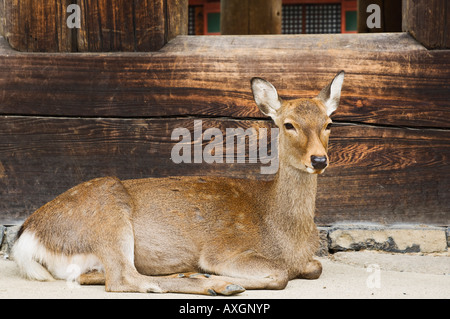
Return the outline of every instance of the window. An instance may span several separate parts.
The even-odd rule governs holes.
[[[220,33],[220,12],[210,12],[208,13],[207,14],[207,34]]]
[[[282,34],[298,34],[305,33],[303,29],[303,5],[282,5]]]
[[[341,33],[341,4],[290,4],[288,5],[283,5],[282,16],[282,34],[310,34],[333,33]]]
[[[282,11],[282,34],[309,34],[332,33],[352,33],[357,31],[357,0],[283,0]],[[189,0],[189,35],[216,35],[220,34],[220,1],[206,0]]]
[[[200,7],[198,6],[189,6],[188,11],[188,35],[195,35],[196,33],[196,23],[195,25],[196,20],[196,16],[195,12],[197,7]]]
[[[189,0],[189,10],[188,12],[189,16],[188,35],[220,35],[220,1],[212,2],[208,2],[205,0]]]
[[[352,31],[356,32],[357,30],[357,11],[346,11],[345,14],[345,19],[346,21],[345,26],[345,30],[348,31]]]
[[[357,2],[355,1],[345,1],[343,2],[342,3],[342,33],[356,33],[357,31]]]

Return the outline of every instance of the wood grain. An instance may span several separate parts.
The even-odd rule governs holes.
[[[188,35],[188,20],[189,22],[188,9],[189,5],[188,0],[166,0],[165,4],[166,20],[165,44],[179,35]]]
[[[223,0],[220,2],[221,8],[221,35],[240,35],[263,34],[281,34],[282,2],[281,0]]]
[[[114,175],[122,179],[182,175],[210,175],[248,178],[271,179],[271,175],[260,175],[261,163],[229,164],[174,164],[170,158],[172,148],[178,141],[171,141],[171,132],[179,126],[193,131],[193,119],[82,119],[48,118],[17,116],[12,117],[2,116],[0,122],[0,223],[15,223],[22,220],[40,206],[76,184],[96,177]],[[450,172],[448,164],[450,160],[450,132],[437,130],[413,130],[354,125],[339,125],[333,128],[330,153],[331,166],[324,175],[320,176],[317,204],[317,223],[324,224],[346,221],[363,221],[383,223],[421,223],[447,225],[449,221],[448,208],[450,204]],[[224,132],[231,127],[254,128],[273,127],[270,121],[212,119],[203,118],[203,128],[216,127]]]
[[[450,27],[450,8],[448,1],[436,0],[403,0],[403,16],[402,27],[403,31],[408,32],[416,39],[426,47],[430,49],[450,49],[450,34],[448,31]]]
[[[405,34],[381,34],[381,35],[253,36],[193,37],[177,37],[160,51],[153,53],[138,53],[56,55],[36,54],[30,55],[10,50],[0,37],[0,114],[101,117],[142,117],[195,115],[202,116],[224,116],[236,118],[257,118],[262,116],[253,101],[250,93],[249,82],[252,77],[259,76],[271,81],[278,89],[283,98],[314,97],[341,68],[347,71],[340,108],[334,116],[334,120],[396,126],[449,128],[450,111],[450,51],[427,51]]]
[[[142,51],[156,51],[162,48],[166,42],[180,34],[187,34],[188,8],[187,0],[84,0],[43,1],[25,0],[18,1],[10,0],[0,0],[0,18],[4,35],[9,43],[15,50],[30,52],[112,52],[123,51],[127,52]],[[69,15],[66,11],[69,4],[79,4],[81,11],[81,28],[68,29],[66,21]]]
[[[82,52],[123,51],[135,51],[134,21],[133,10],[134,2],[129,6],[129,1],[123,0],[116,0],[112,1],[104,0],[93,1],[89,0],[81,0],[79,3],[82,13],[82,27],[78,31],[78,51]]]
[[[176,175],[216,175],[249,178],[271,178],[260,174],[260,164],[174,164],[170,159],[170,151],[175,143],[169,137],[175,127],[192,128],[194,119],[203,119],[205,127],[271,127],[270,122],[260,114],[252,99],[249,84],[251,76],[265,77],[274,84],[283,98],[313,97],[341,68],[347,71],[340,108],[333,117],[337,124],[332,133],[330,156],[333,165],[319,179],[319,194],[317,204],[317,222],[322,225],[343,221],[366,221],[384,223],[418,223],[448,225],[450,201],[449,184],[450,126],[450,51],[428,51],[405,33],[363,35],[176,37],[157,53],[123,53],[31,54],[14,51],[0,37],[0,224],[17,223],[43,204],[76,184],[95,177],[115,175],[122,179]]]
[[[73,33],[71,29],[67,28],[66,22],[67,16],[66,10],[68,5],[75,2],[70,0],[52,1],[42,1],[24,0],[18,1],[2,0],[1,21],[3,25],[3,34],[12,47],[18,50],[33,52],[70,52],[75,50]]]

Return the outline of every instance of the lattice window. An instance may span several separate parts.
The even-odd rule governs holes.
[[[195,6],[189,6],[188,17],[188,35],[196,35],[195,15]]]
[[[282,5],[282,34],[299,34],[303,33],[303,5]]]
[[[306,5],[306,20],[305,33],[310,34],[337,33],[341,33],[341,4],[320,4],[318,5]]]
[[[293,5],[283,5],[282,12],[282,34],[311,34],[334,33],[341,33],[341,4],[295,4]]]

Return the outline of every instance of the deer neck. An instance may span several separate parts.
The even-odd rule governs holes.
[[[279,170],[273,182],[271,192],[272,208],[270,214],[270,219],[274,226],[281,230],[289,232],[294,236],[303,230],[306,231],[314,225],[315,200],[317,188],[317,175],[304,172],[297,169],[289,165],[284,165],[280,164]],[[304,229],[306,226],[308,229]]]

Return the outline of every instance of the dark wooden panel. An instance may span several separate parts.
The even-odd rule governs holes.
[[[261,34],[281,34],[282,2],[281,0],[223,0],[220,2],[221,8],[221,35],[238,35]]]
[[[165,42],[166,43],[174,38],[179,35],[188,35],[188,12],[189,0],[166,0],[165,4],[166,6],[166,26],[167,30],[165,34],[166,37]]]
[[[135,34],[133,36],[135,43],[135,51],[156,51],[163,47],[166,42],[165,39],[165,23],[166,15],[164,14],[164,0],[148,0],[142,1],[133,1],[134,11]]]
[[[52,1],[44,1],[24,0],[18,1],[2,0],[0,4],[3,6],[1,14],[4,35],[13,48],[23,51],[42,52],[52,52],[56,51],[65,52],[69,52],[74,51],[72,30],[67,27],[66,23],[67,15],[66,10],[68,5],[75,2],[70,0]]]
[[[448,31],[450,27],[450,9],[448,1],[442,0],[403,0],[403,20],[402,25],[403,31],[408,32],[415,38],[425,46],[430,49],[450,49],[450,34]]]
[[[304,37],[300,36],[177,37],[158,53],[138,53],[55,55],[18,53],[7,48],[3,42],[0,48],[0,114],[19,114],[61,116],[118,117],[183,116],[188,115],[211,116],[224,116],[240,118],[261,116],[250,95],[249,80],[254,76],[264,77],[274,83],[282,96],[287,98],[315,96],[341,68],[347,71],[341,106],[334,116],[335,120],[415,127],[450,127],[450,51],[427,51],[405,34],[383,34],[379,35],[321,35]]]
[[[122,179],[176,175],[211,175],[268,179],[272,176],[260,174],[260,164],[174,164],[170,158],[171,149],[177,141],[171,141],[171,132],[179,126],[193,130],[193,119],[75,119],[2,116],[0,122],[0,223],[12,223],[23,219],[41,205],[80,182],[101,176],[115,175]],[[325,174],[319,177],[319,187],[317,203],[317,220],[320,225],[352,220],[385,223],[420,223],[448,225],[450,201],[450,132],[446,130],[411,130],[354,125],[338,126],[333,128],[330,153],[332,164]],[[203,128],[216,127],[225,132],[226,127],[272,127],[269,121],[252,121],[203,119]]]
[[[180,34],[187,34],[188,14],[188,0],[182,0],[79,0],[46,1],[24,0],[18,1],[8,0],[0,0],[0,14],[2,29],[7,40],[13,48],[20,51],[39,52],[77,52],[156,51],[162,48],[166,42]],[[70,29],[67,25],[67,19],[70,13],[66,12],[68,4],[79,4],[81,11],[81,27]]]
[[[86,0],[81,0],[79,4],[82,12],[84,13],[82,19],[82,27],[78,31],[78,51],[102,52],[103,51],[135,51],[133,4],[125,0],[100,0],[96,1]]]
[[[450,168],[449,164],[450,152],[450,130],[417,130],[350,125],[336,128],[332,133],[330,155],[331,167],[326,173],[326,177],[319,180],[324,189],[319,191],[318,205],[319,221],[326,223],[349,220],[354,221],[371,221],[388,224],[395,223],[432,223],[448,225],[450,221],[449,209],[450,205]]]
[[[166,42],[165,38],[167,14],[165,14],[165,5],[168,0],[145,0],[141,1],[117,0],[112,1],[108,0],[92,1],[86,0],[79,1],[84,18],[82,26],[78,31],[78,51],[85,52],[100,52],[123,51],[131,52],[136,51],[156,51],[163,47]],[[174,9],[173,15],[178,16]],[[184,22],[179,18],[178,22]]]

